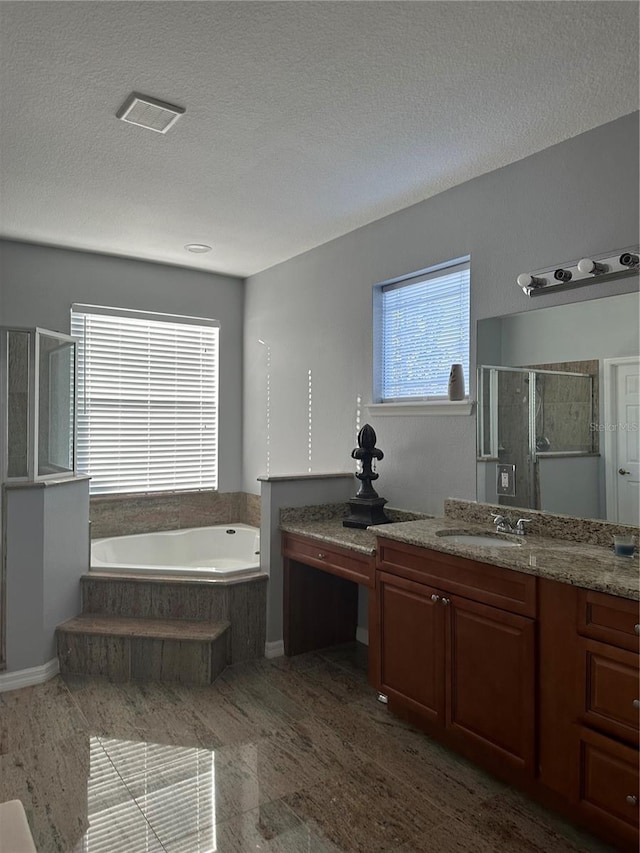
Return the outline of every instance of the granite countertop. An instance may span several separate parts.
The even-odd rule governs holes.
[[[287,508],[282,509],[280,515],[280,530],[318,540],[326,544],[337,545],[370,556],[376,553],[376,531],[380,528],[390,527],[388,524],[373,526],[367,529],[343,527],[342,520],[349,515],[349,503],[339,503]],[[385,507],[385,513],[394,522],[404,522],[433,517],[423,513]]]
[[[342,519],[331,518],[331,519],[305,521],[301,520],[281,521],[280,526],[281,531],[300,535],[320,541],[326,544],[331,544],[343,547],[353,551],[371,556],[376,553],[376,527],[365,529],[349,528],[342,526]],[[392,525],[380,525],[387,528]],[[393,527],[399,527],[399,524],[394,524]]]
[[[381,537],[542,577],[635,600],[640,600],[639,563],[637,554],[632,558],[616,556],[610,548],[594,545],[586,545],[567,540],[531,535],[524,536],[519,547],[505,548],[453,544],[444,536],[437,536],[438,531],[446,530],[474,534],[491,532],[488,527],[458,519],[444,518],[425,518],[382,525],[363,530],[342,527],[342,518],[308,519],[282,520],[281,530],[370,555],[375,554],[377,537]]]

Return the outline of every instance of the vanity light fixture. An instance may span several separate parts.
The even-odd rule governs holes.
[[[640,270],[640,247],[635,246],[609,253],[581,259],[577,261],[518,275],[516,280],[518,285],[527,296],[537,296],[544,292],[561,288],[571,288],[588,284],[622,278],[631,275],[637,275]]]

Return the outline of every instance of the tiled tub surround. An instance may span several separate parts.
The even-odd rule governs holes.
[[[214,849],[221,853],[242,853],[259,849],[265,853],[482,853],[613,853],[608,847],[577,830],[385,711],[358,664],[367,660],[363,649],[343,648],[231,667],[210,687],[157,684],[113,684],[103,679],[59,677],[42,685],[0,695],[0,800],[21,799],[39,852],[72,853],[95,849],[104,853],[173,853]],[[135,774],[142,757],[153,771],[144,790]]]
[[[57,646],[61,672],[101,676],[117,681],[140,680],[210,684],[228,664],[263,657],[266,635],[266,594],[268,575],[252,569],[239,576],[196,578],[181,578],[148,572],[138,574],[124,570],[117,574],[93,570],[81,578],[82,608],[80,615],[57,627]],[[214,523],[230,525],[250,519],[259,527],[259,497],[242,493],[222,493],[205,491],[139,496],[113,496],[91,499],[92,538],[102,538],[210,526]]]
[[[153,680],[208,684],[229,664],[260,658],[264,653],[266,630],[266,599],[267,575],[257,572],[238,579],[181,580],[149,576],[118,576],[93,572],[81,578],[82,615],[59,626],[57,633],[61,672],[104,676],[114,681]]]
[[[224,493],[213,491],[193,491],[157,494],[93,496],[90,501],[91,537],[95,538],[151,532],[240,522],[260,527],[260,496],[242,492]]]

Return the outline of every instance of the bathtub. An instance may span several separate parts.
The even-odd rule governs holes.
[[[190,577],[228,578],[247,573],[259,571],[259,555],[260,541],[258,528],[243,524],[230,524],[97,539],[93,540],[91,546],[91,571],[119,574],[152,574],[185,578]]]

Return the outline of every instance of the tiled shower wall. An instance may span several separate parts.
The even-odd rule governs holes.
[[[260,496],[243,492],[225,493],[210,491],[162,494],[138,495],[111,495],[103,497],[92,497],[90,501],[91,536],[95,538],[222,524],[244,523],[260,527]]]

